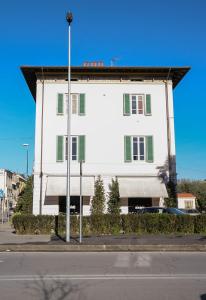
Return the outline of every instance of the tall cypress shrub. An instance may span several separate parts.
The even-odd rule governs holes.
[[[105,205],[105,192],[104,188],[103,181],[99,175],[96,181],[95,182],[95,192],[94,196],[92,200],[91,211],[91,215],[102,215],[104,213]]]
[[[108,207],[108,212],[109,214],[120,215],[121,210],[120,207],[120,203],[119,186],[117,178],[116,180],[112,179],[112,183],[109,186],[109,190],[110,190],[109,194]]]

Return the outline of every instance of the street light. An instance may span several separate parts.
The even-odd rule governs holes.
[[[21,145],[26,148],[26,173],[28,179],[28,152],[29,144],[24,143],[24,144]]]
[[[73,18],[72,13],[68,12],[66,16],[66,19],[68,23],[68,95],[67,100],[68,98],[67,107],[67,154],[68,152],[67,159],[67,175],[66,194],[66,242],[70,242],[70,146],[71,126],[71,111],[70,107],[71,107],[70,103],[71,89],[71,25]]]

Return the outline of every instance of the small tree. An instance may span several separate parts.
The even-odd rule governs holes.
[[[108,209],[108,213],[116,215],[119,215],[121,211],[120,208],[120,201],[119,188],[119,184],[117,179],[112,179],[112,182],[109,186],[110,192],[109,192]]]
[[[165,198],[164,202],[167,207],[177,207],[177,202],[176,189],[176,185],[171,179],[167,184],[167,186],[166,184],[168,194],[168,198]]]
[[[32,209],[33,193],[33,176],[29,176],[27,180],[26,185],[19,198],[17,202],[17,205],[15,211],[17,212],[21,212],[26,214],[30,214],[32,213]]]
[[[105,205],[105,193],[104,188],[103,181],[99,175],[96,181],[95,182],[95,194],[92,201],[91,212],[92,215],[102,215],[104,213]]]

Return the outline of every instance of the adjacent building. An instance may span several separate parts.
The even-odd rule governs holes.
[[[25,186],[26,180],[22,175],[18,174],[6,169],[0,169],[0,191],[1,189],[3,195],[2,199],[4,207],[5,208],[14,208],[16,205],[19,196]]]
[[[80,186],[79,182],[80,166],[79,162],[83,160],[83,215],[90,214],[91,201],[94,194],[94,182],[99,174],[103,178],[106,195],[112,178],[118,178],[121,201],[121,213],[135,212],[139,207],[164,205],[164,198],[168,196],[165,184],[170,180],[176,182],[175,142],[173,100],[173,90],[188,71],[190,67],[122,67],[85,66],[81,67],[72,67],[71,74],[71,150],[71,212],[79,213],[79,206]],[[66,210],[66,175],[67,153],[67,93],[68,89],[67,74],[67,67],[35,67],[25,66],[20,68],[36,103],[35,150],[34,173],[33,214],[57,214]]]
[[[196,209],[196,198],[193,194],[189,193],[178,193],[177,196],[178,208],[181,209]]]

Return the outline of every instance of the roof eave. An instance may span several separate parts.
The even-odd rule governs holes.
[[[97,75],[103,76],[101,75],[132,76],[153,76],[154,78],[159,76],[165,79],[171,78],[173,82],[173,87],[174,89],[187,73],[191,68],[187,66],[181,67],[81,67],[75,66],[71,68],[71,74],[75,76],[76,75]],[[35,100],[36,100],[36,85],[37,77],[42,73],[42,77],[47,76],[55,76],[57,77],[61,75],[66,77],[68,69],[68,67],[66,66],[21,66],[21,70],[23,74],[29,88]]]

